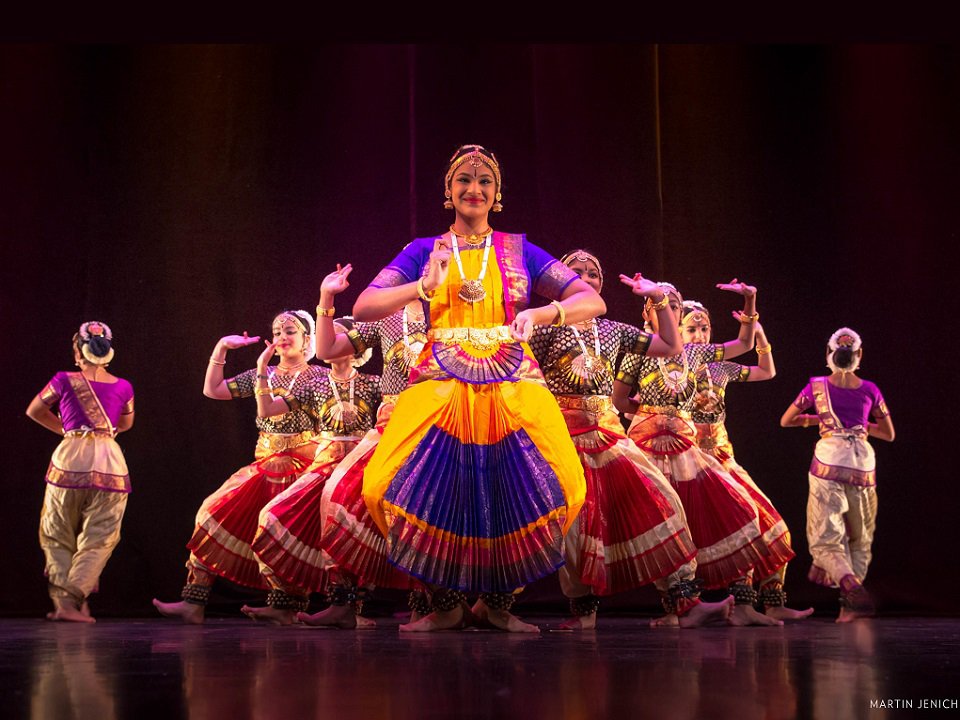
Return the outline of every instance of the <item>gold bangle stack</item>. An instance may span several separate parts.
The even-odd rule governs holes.
[[[746,313],[741,313],[740,318],[740,322],[746,324],[757,322],[759,319],[759,313],[756,312],[748,316]]]
[[[756,353],[759,355],[763,355],[768,354],[772,352],[772,345],[768,343],[767,345],[760,347],[759,345],[756,349]]]
[[[225,360],[219,360],[211,356],[208,362],[217,365],[223,366],[227,363],[226,362]]]
[[[417,282],[417,293],[420,298],[424,301],[429,303],[432,299],[434,292],[427,294],[424,285],[424,279],[421,275]]]
[[[316,308],[316,312],[318,317],[333,317],[335,313],[335,307],[324,308],[318,304]]]
[[[664,293],[660,301],[654,302],[651,307],[654,311],[659,311],[668,308],[669,304],[669,293]]]
[[[557,318],[552,325],[558,327],[566,325],[565,309],[560,301],[556,300],[552,300],[550,304],[556,307],[558,313]]]

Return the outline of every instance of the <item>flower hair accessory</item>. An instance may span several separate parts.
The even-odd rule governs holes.
[[[860,349],[862,341],[858,333],[848,327],[843,327],[834,332],[831,336],[828,342],[828,346],[832,352],[842,347],[848,348],[854,352]]]
[[[77,337],[80,353],[87,362],[95,365],[106,366],[114,358],[114,351],[111,345],[112,341],[112,332],[108,325],[99,321],[89,321],[81,324]]]

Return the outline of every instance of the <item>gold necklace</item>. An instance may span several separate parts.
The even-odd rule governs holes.
[[[306,360],[298,364],[290,366],[284,366],[279,363],[276,370],[285,374],[289,374],[293,372],[300,372],[309,365]]]
[[[492,229],[488,226],[488,228],[480,233],[466,234],[459,233],[454,229],[454,225],[451,225],[449,229],[454,234],[464,238],[467,243],[471,245],[478,245],[482,243],[487,235],[492,233]]]

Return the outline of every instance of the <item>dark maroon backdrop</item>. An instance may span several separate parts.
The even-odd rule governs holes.
[[[960,107],[957,48],[933,46],[500,45],[148,46],[0,46],[0,225],[2,229],[3,443],[6,500],[0,515],[5,560],[0,607],[2,615],[36,614],[47,605],[36,531],[46,465],[57,439],[23,416],[27,403],[56,370],[71,369],[70,338],[82,320],[102,319],[114,328],[117,357],[110,369],[134,382],[137,423],[122,439],[134,485],[120,544],[105,572],[95,609],[101,614],[150,614],[150,596],[176,597],[183,580],[184,548],[198,503],[251,456],[255,435],[251,402],[215,403],[200,394],[207,355],[221,334],[266,332],[273,313],[286,306],[314,308],[320,279],[338,262],[354,263],[353,286],[339,304],[346,311],[359,290],[411,236],[438,233],[451,221],[441,208],[443,163],[458,143],[479,142],[495,150],[503,163],[505,212],[493,219],[498,229],[520,231],[557,255],[574,246],[590,246],[605,262],[609,316],[637,322],[638,303],[612,279],[622,270],[670,280],[714,310],[718,336],[733,336],[735,298],[712,288],[736,275],[759,286],[762,319],[775,348],[777,379],[731,389],[729,427],[739,458],[779,507],[791,526],[798,555],[788,574],[791,604],[829,603],[832,594],[806,583],[806,469],[816,437],[814,431],[781,430],[777,419],[811,374],[822,374],[825,338],[843,323],[858,329],[864,338],[863,374],[881,385],[900,435],[893,445],[877,442],[880,522],[869,583],[888,611],[956,612],[953,542],[958,494],[948,413],[956,407],[953,252]],[[555,578],[530,588],[527,601],[561,605]],[[233,354],[228,373],[252,365],[255,349]],[[643,591],[617,602],[651,606],[656,596]]]

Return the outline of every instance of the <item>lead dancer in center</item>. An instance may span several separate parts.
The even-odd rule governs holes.
[[[560,411],[526,342],[536,324],[562,324],[588,319],[606,311],[599,294],[556,259],[520,235],[492,231],[488,213],[501,210],[501,172],[495,156],[479,145],[460,147],[449,162],[445,180],[446,207],[455,210],[455,221],[443,235],[414,240],[386,267],[359,297],[353,311],[357,320],[372,321],[386,317],[418,297],[424,302],[428,342],[411,374],[411,386],[400,395],[390,421],[364,475],[363,492],[369,511],[388,540],[390,562],[432,587],[434,613],[400,628],[404,631],[430,631],[461,627],[469,618],[465,592],[481,593],[473,611],[478,621],[512,632],[538,632],[509,612],[516,594],[524,585],[554,572],[563,562],[562,539],[584,501],[585,485],[582,468]],[[529,307],[532,292],[553,300],[543,307]]]

